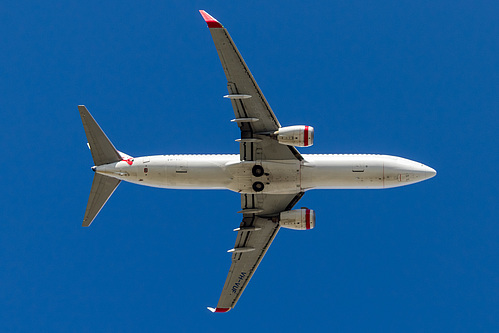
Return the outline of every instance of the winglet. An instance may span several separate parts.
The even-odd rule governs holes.
[[[204,10],[199,10],[199,11],[203,18],[206,22],[208,26],[208,28],[223,28],[222,24]]]
[[[207,307],[207,309],[211,311],[213,313],[223,313],[227,312],[232,308],[217,308]]]

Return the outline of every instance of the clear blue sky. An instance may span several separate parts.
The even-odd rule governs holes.
[[[497,166],[499,162],[498,136],[499,84],[499,6],[496,1],[171,1],[146,2],[103,1],[4,1],[0,6],[0,147],[3,159],[0,241],[0,328],[6,332],[264,332],[268,331],[429,332],[499,332],[499,230]],[[299,204],[317,211],[317,227],[308,233],[282,229],[235,309],[224,315],[213,315],[204,307],[216,305],[230,264],[229,250],[236,240],[233,230],[239,223],[239,195],[228,191],[182,191],[154,189],[122,183],[90,228],[80,227],[92,180],[92,161],[76,106],[84,103],[119,149],[133,156],[184,153],[238,153],[238,128],[228,121],[234,116],[229,102],[221,97],[226,94],[226,82],[213,42],[198,9],[205,9],[227,27],[282,125],[307,124],[315,127],[315,146],[301,149],[301,153],[385,153],[419,161],[437,169],[438,175],[429,181],[398,189],[362,191],[309,191]]]

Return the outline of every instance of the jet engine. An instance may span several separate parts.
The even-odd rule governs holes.
[[[307,208],[302,208],[296,210],[284,211],[280,213],[280,226],[286,228],[297,230],[307,230],[315,228],[315,212]]]
[[[274,137],[279,143],[287,145],[302,147],[312,146],[314,138],[314,129],[312,126],[299,125],[295,126],[291,126],[279,128],[278,130],[273,133],[272,137]]]

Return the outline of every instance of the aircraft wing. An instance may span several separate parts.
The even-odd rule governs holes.
[[[272,133],[280,128],[280,124],[229,34],[221,23],[201,9],[200,12],[207,24],[213,39],[228,82],[227,84],[229,95],[225,96],[230,99],[236,116],[233,121],[237,123],[241,131],[240,148],[241,160],[249,161],[266,159],[268,160],[303,159],[295,147],[283,145],[265,135],[258,135],[258,133]]]
[[[226,281],[216,308],[207,308],[213,312],[226,312],[233,308],[253,275],[280,228],[277,218],[278,214],[283,211],[289,210],[303,197],[304,191],[296,194],[241,194],[241,204],[243,211],[243,219],[239,228],[234,230],[238,232],[234,248],[228,251],[232,253],[232,261]]]
[[[237,123],[241,131],[240,148],[240,159],[246,161],[254,161],[258,163],[267,160],[304,160],[295,147],[281,144],[269,136],[281,127],[281,126],[229,34],[222,24],[202,10],[200,12],[207,24],[213,39],[228,82],[227,85],[229,94],[225,97],[231,100],[235,115],[233,122]],[[300,192],[293,194],[241,194],[241,203],[243,218],[239,228],[234,230],[238,232],[234,248],[228,251],[232,254],[232,261],[226,281],[216,308],[208,308],[214,312],[226,312],[233,308],[250,280],[280,228],[279,223],[279,213],[291,209],[300,199],[304,193]]]

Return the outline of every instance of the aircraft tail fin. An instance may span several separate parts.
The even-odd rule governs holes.
[[[122,157],[105,134],[92,116],[84,105],[79,105],[78,108],[91,152],[95,166],[116,162],[122,160]]]
[[[90,225],[107,201],[112,194],[115,190],[121,181],[117,179],[109,177],[96,173],[95,173],[92,185],[88,202],[83,221],[82,226],[86,227],[90,226]]]

